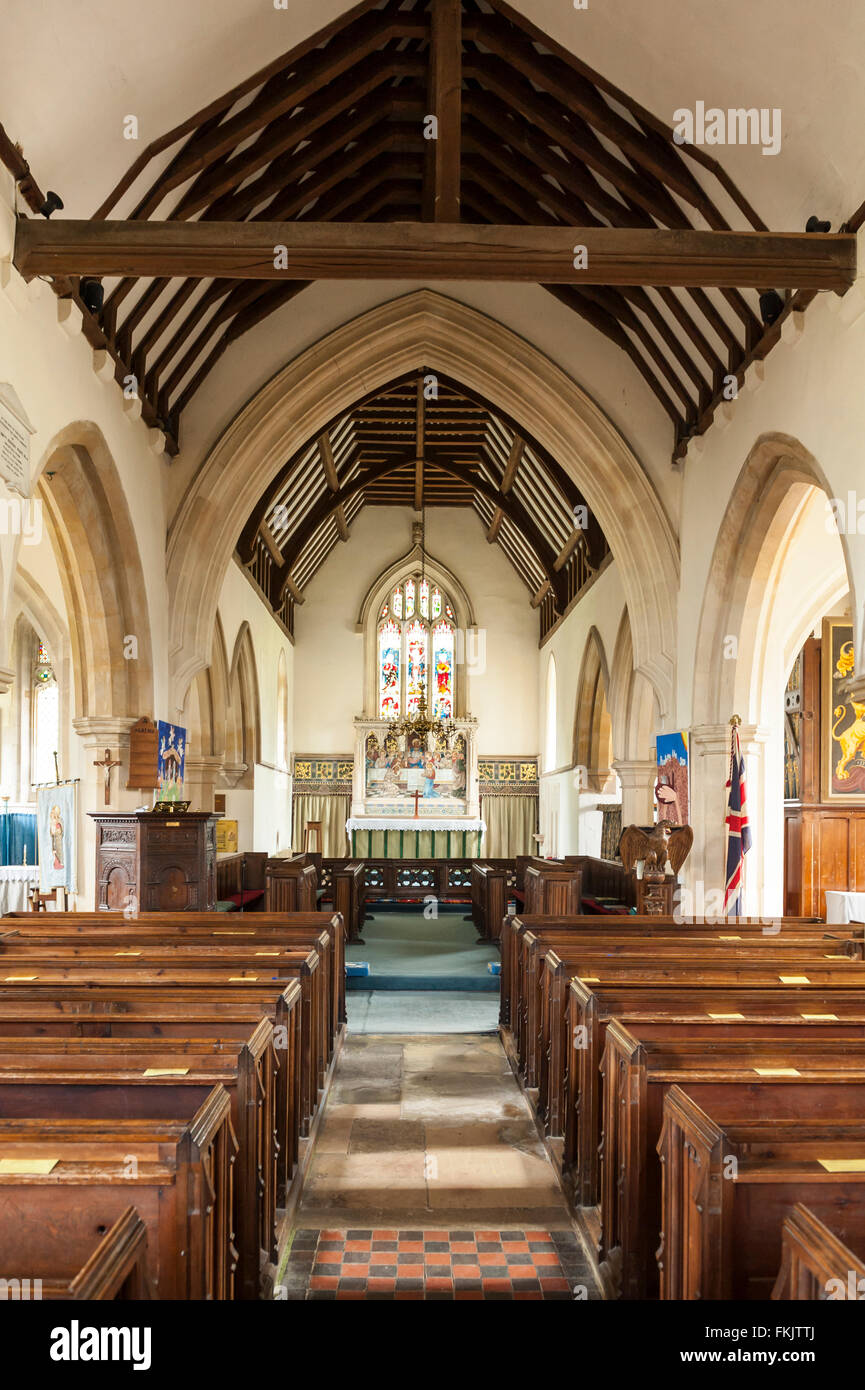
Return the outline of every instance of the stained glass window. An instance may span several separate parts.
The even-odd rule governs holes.
[[[399,625],[392,618],[382,624],[379,631],[379,715],[384,718],[397,718],[400,713],[401,630]]]
[[[416,710],[424,693],[430,714],[442,718],[453,718],[456,706],[455,620],[453,608],[440,588],[417,574],[407,577],[395,587],[380,611],[378,629],[378,681],[379,717],[393,719]]]
[[[432,707],[434,717],[445,719],[453,717],[454,651],[454,630],[449,623],[442,621],[435,625],[433,630],[432,653],[433,692]]]
[[[426,691],[427,668],[427,627],[419,619],[415,619],[406,628],[407,681],[406,690],[406,709],[409,714],[417,709],[422,695]]]

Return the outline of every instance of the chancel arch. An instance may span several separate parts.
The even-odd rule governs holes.
[[[169,531],[168,560],[173,675],[180,694],[208,657],[202,634],[210,631],[223,576],[242,531],[288,457],[319,439],[329,423],[351,407],[360,378],[369,391],[424,367],[459,381],[516,421],[561,466],[580,490],[620,565],[634,625],[636,662],[652,682],[665,709],[671,702],[678,545],[669,520],[643,468],[623,437],[573,380],[539,350],[491,318],[432,291],[420,290],[374,309],[338,329],[293,360],[252,399],[220,437],[181,502]]]

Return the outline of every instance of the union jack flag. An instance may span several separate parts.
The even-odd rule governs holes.
[[[742,916],[742,889],[744,856],[751,847],[752,839],[746,807],[745,767],[740,745],[738,727],[734,725],[731,732],[730,774],[726,784],[727,795],[726,834],[726,881],[724,903],[724,914],[730,916]]]

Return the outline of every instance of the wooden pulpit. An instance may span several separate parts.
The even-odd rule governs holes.
[[[212,911],[216,909],[216,823],[219,817],[211,812],[187,812],[174,815],[149,812],[115,813],[90,813],[96,827],[96,905],[99,910],[121,911],[135,902],[139,911]]]

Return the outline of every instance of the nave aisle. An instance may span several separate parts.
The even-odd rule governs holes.
[[[288,1263],[281,1279],[290,1300],[394,1299],[573,1299],[579,1287],[591,1299],[599,1296],[556,1179],[497,1036],[477,1034],[359,1036],[350,1032],[341,1055],[306,1183]]]

